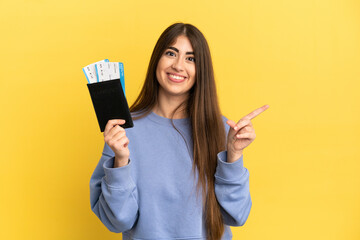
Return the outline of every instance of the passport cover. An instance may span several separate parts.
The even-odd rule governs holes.
[[[109,119],[122,119],[127,120],[125,124],[120,126],[124,128],[130,128],[134,126],[131,116],[127,101],[124,94],[120,79],[115,79],[106,81],[87,84],[99,125],[101,132],[103,132],[107,123]]]

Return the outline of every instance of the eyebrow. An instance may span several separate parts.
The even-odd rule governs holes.
[[[168,49],[171,49],[178,53],[179,53],[179,50],[177,48],[173,47],[168,47]],[[186,52],[186,55],[194,55],[194,52]]]

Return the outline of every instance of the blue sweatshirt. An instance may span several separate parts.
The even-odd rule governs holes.
[[[193,158],[190,119],[173,119],[174,123],[186,140],[172,127],[171,120],[157,115],[152,112],[145,117],[134,121],[134,127],[126,130],[126,134],[129,139],[130,163],[123,167],[113,169],[114,153],[106,143],[100,160],[90,180],[90,198],[92,210],[109,230],[113,232],[122,232],[124,240],[134,239],[163,240],[177,239],[206,240],[206,234],[205,223],[201,192],[197,191],[196,186],[198,175],[192,171]],[[227,240],[232,239],[232,234],[229,226],[240,226],[244,224],[249,214],[252,204],[249,191],[249,172],[243,165],[243,157],[232,163],[227,163],[227,152],[223,151],[217,154],[217,167],[215,175],[215,191],[217,199],[220,205],[225,225],[225,232],[222,239]],[[224,125],[227,133],[229,128],[224,117]]]

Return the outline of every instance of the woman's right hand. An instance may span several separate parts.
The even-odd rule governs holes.
[[[125,124],[125,120],[121,119],[111,119],[113,120],[109,120],[105,128],[104,133],[104,140],[113,151],[115,155],[114,167],[120,167],[124,166],[128,164],[129,158],[130,153],[128,148],[129,140],[126,135],[125,129],[119,126]]]

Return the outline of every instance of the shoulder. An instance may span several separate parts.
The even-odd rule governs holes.
[[[222,119],[224,123],[225,124],[227,123],[225,122],[229,119],[223,115],[222,114]]]

